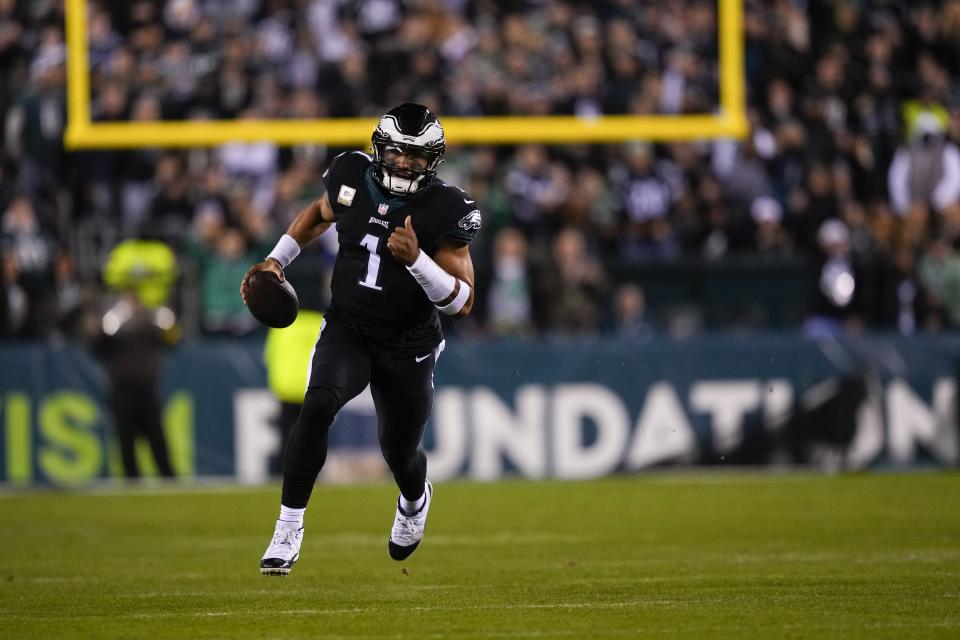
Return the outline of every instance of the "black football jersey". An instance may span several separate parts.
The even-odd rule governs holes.
[[[474,201],[467,193],[436,178],[428,185],[407,196],[394,196],[380,188],[373,173],[372,158],[364,153],[356,151],[337,155],[323,176],[329,200],[335,216],[339,245],[331,286],[331,307],[346,313],[349,317],[372,325],[384,327],[387,334],[423,334],[416,341],[422,345],[426,342],[438,343],[441,338],[436,308],[406,267],[395,259],[387,247],[387,240],[395,228],[403,226],[405,218],[409,215],[421,249],[431,256],[444,244],[467,245],[476,235],[481,223],[480,213]]]

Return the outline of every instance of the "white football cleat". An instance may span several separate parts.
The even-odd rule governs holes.
[[[391,558],[398,561],[405,559],[413,553],[417,548],[424,535],[425,527],[433,490],[432,485],[428,479],[425,483],[425,501],[421,509],[416,513],[410,516],[405,515],[401,510],[399,504],[399,498],[394,522],[388,544],[389,553]]]
[[[274,575],[287,576],[298,559],[304,530],[302,526],[292,523],[281,521],[277,521],[272,540],[264,554],[260,564],[261,575]]]

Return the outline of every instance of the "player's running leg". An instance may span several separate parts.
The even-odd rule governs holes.
[[[328,314],[315,347],[308,386],[300,416],[292,430],[284,457],[281,511],[272,539],[259,564],[263,575],[287,575],[298,560],[303,533],[303,516],[318,475],[326,460],[329,428],[336,414],[343,405],[362,391],[369,381],[371,368],[370,357],[364,344],[348,324]]]
[[[379,419],[379,440],[382,453],[400,490],[393,525],[388,543],[389,555],[396,560],[403,560],[415,551],[423,537],[433,492],[432,486],[426,478],[427,460],[419,444],[432,409],[433,395],[433,368],[439,348],[427,358],[415,356],[399,357],[393,354],[382,354],[375,358],[371,383],[371,388]]]

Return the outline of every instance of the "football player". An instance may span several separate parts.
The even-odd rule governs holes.
[[[259,568],[264,575],[287,575],[298,559],[303,533],[304,511],[326,456],[329,428],[338,410],[369,384],[379,420],[379,446],[400,491],[387,551],[394,560],[403,560],[416,550],[423,536],[434,488],[426,477],[426,457],[419,445],[433,402],[433,368],[444,346],[438,313],[460,317],[470,313],[474,296],[474,268],[468,247],[481,225],[480,211],[467,193],[435,177],[445,152],[444,129],[435,114],[420,104],[405,103],[388,111],[379,121],[372,137],[372,156],[356,150],[336,156],[323,176],[325,192],[297,215],[266,260],[251,267],[240,289],[245,301],[247,277],[258,270],[272,271],[283,280],[283,271],[305,246],[336,223],[339,247],[332,278],[332,296],[314,351],[303,406],[284,455],[280,516]]]

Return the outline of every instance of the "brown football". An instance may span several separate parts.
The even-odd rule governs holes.
[[[292,285],[286,280],[281,282],[274,272],[266,271],[257,271],[249,276],[246,286],[246,304],[252,315],[264,325],[275,328],[284,328],[293,323],[298,313],[298,297]]]

